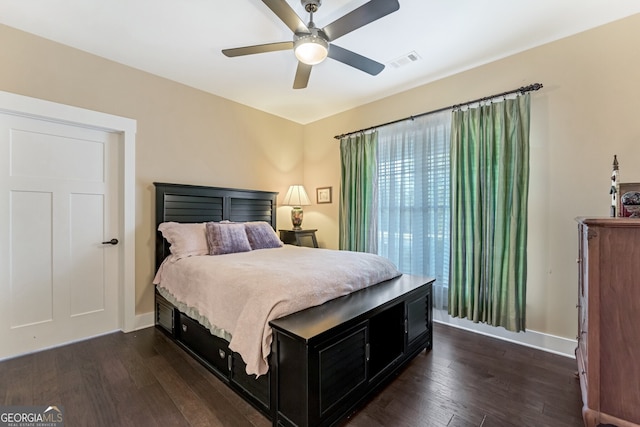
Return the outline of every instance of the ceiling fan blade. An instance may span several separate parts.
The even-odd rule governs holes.
[[[262,0],[272,11],[275,14],[295,33],[304,32],[310,32],[306,24],[305,24],[285,0]]]
[[[329,50],[328,56],[333,59],[372,75],[378,75],[385,67],[385,65],[358,54],[356,53],[332,44]]]
[[[293,89],[301,89],[306,88],[308,83],[312,66],[298,61],[298,65],[293,85]]]
[[[342,36],[352,31],[368,24],[389,14],[398,10],[400,6],[397,0],[372,0],[357,8],[340,18],[324,27],[323,30],[329,41],[333,41]]]
[[[293,42],[280,42],[276,43],[273,43],[258,45],[235,48],[225,49],[221,50],[223,54],[228,57],[232,57],[256,54],[261,53],[285,50],[293,49]]]

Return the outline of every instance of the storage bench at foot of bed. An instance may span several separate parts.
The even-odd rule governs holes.
[[[405,275],[317,306],[270,322],[275,337],[271,359],[271,372],[275,387],[273,391],[273,426],[329,426],[337,424],[349,415],[399,372],[410,360],[423,350],[432,348],[432,279]]]

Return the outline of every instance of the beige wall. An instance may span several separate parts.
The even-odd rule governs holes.
[[[576,216],[592,215],[605,216],[609,214],[609,189],[612,158],[617,153],[620,164],[622,182],[640,182],[640,105],[640,86],[639,82],[640,52],[637,42],[640,38],[640,14],[632,17],[483,66],[459,74],[305,126],[304,182],[308,189],[332,185],[336,193],[340,183],[339,146],[333,136],[537,82],[543,83],[545,88],[532,94],[531,158],[528,261],[527,322],[528,329],[568,338],[576,338],[577,269]],[[338,247],[338,204],[311,206],[304,223],[319,230],[319,238],[328,247]]]
[[[640,36],[640,16],[636,16],[507,58],[308,125],[299,125],[143,72],[0,25],[0,90],[137,119],[138,127],[136,146],[136,294],[138,315],[152,310],[153,239],[152,182],[157,181],[275,190],[283,195],[290,183],[303,181],[315,205],[305,209],[305,226],[317,228],[321,247],[338,248],[339,144],[332,136],[536,82],[544,83],[545,88],[532,94],[531,165],[527,328],[568,338],[576,337],[576,228],[573,218],[580,215],[608,215],[610,170],[613,153],[619,157],[623,182],[640,182],[640,123],[638,116],[640,53],[636,43]],[[333,186],[333,204],[315,204],[315,188]],[[288,208],[279,208],[279,224],[288,227]]]
[[[136,151],[136,314],[144,314],[153,311],[154,237],[153,182],[170,182],[279,191],[282,197],[291,183],[301,181],[303,176],[303,126],[137,70],[0,25],[0,90],[131,118],[137,120]],[[288,224],[287,212],[278,214],[284,227]],[[216,78],[213,71],[210,78]]]

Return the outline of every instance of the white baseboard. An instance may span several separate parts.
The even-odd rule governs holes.
[[[475,323],[466,319],[454,318],[449,315],[446,311],[433,309],[433,321],[462,329],[530,347],[571,358],[575,358],[575,349],[578,341],[566,338],[526,329],[526,332],[514,333],[500,327],[495,327],[485,324],[479,323]]]
[[[142,329],[149,327],[154,326],[155,322],[155,314],[153,311],[151,312],[141,314],[137,314],[135,317],[134,331]]]

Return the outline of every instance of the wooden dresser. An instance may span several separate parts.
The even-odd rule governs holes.
[[[583,401],[583,416],[586,427],[597,426],[601,424],[612,424],[619,427],[640,426],[640,219],[622,218],[577,218],[579,235],[579,255],[578,340],[576,355]]]

